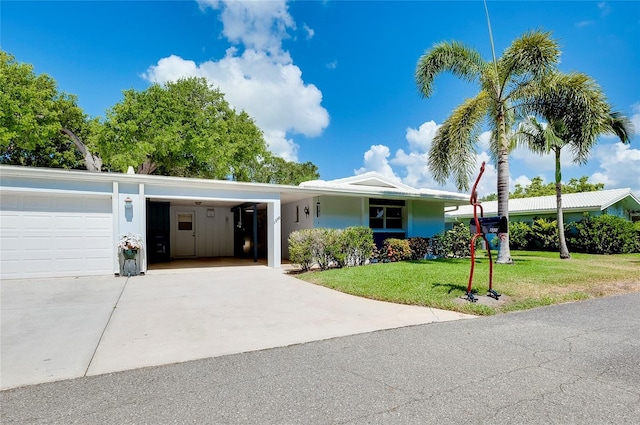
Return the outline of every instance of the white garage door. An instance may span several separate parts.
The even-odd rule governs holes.
[[[113,273],[113,257],[115,250],[113,246],[111,202],[111,197],[31,194],[2,193],[0,197],[0,276],[4,279],[15,278],[89,275],[108,274]]]

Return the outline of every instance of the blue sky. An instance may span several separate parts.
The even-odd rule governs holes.
[[[436,42],[458,40],[480,51],[489,60],[491,53],[483,1],[252,1],[233,2],[213,0],[191,1],[1,1],[0,6],[0,46],[19,61],[33,64],[37,73],[48,73],[59,83],[59,89],[78,96],[79,105],[91,116],[104,116],[106,110],[122,99],[122,89],[144,89],[153,81],[162,82],[186,76],[204,76],[223,91],[227,100],[238,109],[244,109],[256,119],[273,151],[290,160],[311,161],[319,167],[322,179],[329,180],[375,170],[412,186],[456,190],[451,183],[440,187],[433,182],[426,164],[426,153],[437,128],[455,107],[478,91],[476,86],[443,74],[435,81],[436,93],[426,100],[416,90],[414,72],[419,56]],[[596,79],[615,108],[631,118],[640,134],[640,1],[583,2],[579,1],[487,1],[498,55],[517,37],[531,29],[549,30],[562,46],[560,70],[585,72]],[[571,165],[569,153],[564,153],[563,180],[588,175],[591,182],[604,182],[607,188],[629,187],[640,194],[640,135],[624,147],[611,138],[601,138],[587,166]],[[553,181],[553,159],[518,150],[511,155],[511,181],[524,184],[539,174],[547,181]],[[481,196],[495,191],[495,168],[490,164],[479,191]],[[478,161],[489,160],[483,136],[478,147]]]

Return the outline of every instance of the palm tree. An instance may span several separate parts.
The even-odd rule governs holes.
[[[509,135],[514,124],[516,115],[535,111],[541,104],[531,100],[539,91],[542,78],[553,70],[558,62],[560,53],[557,42],[551,38],[549,32],[533,31],[524,34],[510,45],[499,59],[485,62],[478,51],[457,42],[444,42],[436,44],[419,59],[415,75],[418,87],[423,96],[428,97],[432,94],[435,77],[441,73],[448,72],[466,81],[479,83],[480,91],[476,96],[466,100],[452,112],[439,129],[430,149],[428,163],[434,179],[443,185],[452,174],[459,190],[468,190],[470,178],[476,166],[475,153],[477,140],[486,117],[492,133],[491,151],[497,164],[498,215],[508,217],[509,177],[509,155],[512,145]],[[497,263],[511,263],[508,235],[500,242]]]
[[[560,258],[566,259],[570,258],[565,236],[562,206],[561,161],[561,150],[567,145],[572,152],[574,163],[583,164],[587,162],[591,150],[597,141],[598,136],[602,134],[610,134],[618,137],[622,143],[628,144],[633,136],[633,126],[628,118],[618,112],[610,112],[611,108],[598,85],[588,76],[576,73],[564,74],[553,73],[547,76],[545,87],[539,99],[541,113],[546,123],[539,122],[534,116],[527,117],[519,126],[516,135],[516,140],[534,152],[545,154],[553,152],[555,159],[555,183],[557,210],[557,226],[559,241]]]

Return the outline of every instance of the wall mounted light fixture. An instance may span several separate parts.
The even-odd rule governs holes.
[[[124,201],[125,203],[125,209],[129,209],[133,208],[132,201],[133,200],[129,197],[126,197]]]
[[[309,207],[310,206],[305,206],[304,208],[304,212],[306,216],[307,217],[308,217],[310,212]]]
[[[320,204],[319,200],[316,204],[316,217],[319,217],[320,215]]]

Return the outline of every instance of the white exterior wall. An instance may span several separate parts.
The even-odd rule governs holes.
[[[411,200],[407,202],[407,237],[431,237],[445,230],[444,221],[444,203],[440,202],[431,202]]]
[[[281,205],[281,214],[282,218],[281,223],[281,236],[282,258],[287,260],[289,257],[289,249],[288,238],[291,232],[299,230],[313,228],[313,226],[315,215],[315,201],[312,197],[294,202]],[[309,215],[305,214],[305,207],[309,209]],[[297,218],[296,215],[296,207],[297,209]]]
[[[352,197],[326,196],[321,196],[313,199],[316,201],[312,211],[313,215],[313,227],[318,228],[334,228],[338,229],[353,226],[368,226],[368,219],[366,213],[368,209],[368,204],[365,199]],[[319,217],[316,217],[317,205],[318,200],[320,203],[320,212]]]

